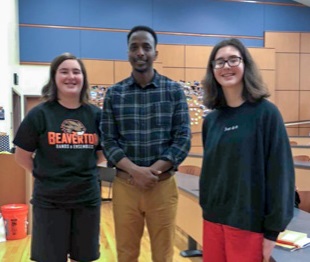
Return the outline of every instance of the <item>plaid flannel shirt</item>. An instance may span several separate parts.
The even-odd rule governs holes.
[[[127,157],[133,162],[140,166],[150,166],[159,159],[172,161],[175,169],[186,157],[190,148],[190,121],[187,101],[182,87],[177,83],[159,74],[155,71],[154,77],[151,83],[142,89],[137,83],[132,76],[108,88],[104,101],[101,123],[102,141],[103,150],[110,166],[115,166],[122,158]]]

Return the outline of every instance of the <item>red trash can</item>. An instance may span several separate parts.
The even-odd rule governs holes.
[[[27,221],[28,209],[28,205],[24,204],[9,204],[1,206],[1,211],[4,221],[6,233],[6,239],[9,240],[13,240],[25,238],[27,235],[27,227],[28,223]]]

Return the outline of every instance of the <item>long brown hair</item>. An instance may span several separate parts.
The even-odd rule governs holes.
[[[67,60],[75,60],[79,63],[84,79],[83,86],[80,95],[80,101],[82,104],[89,103],[89,99],[88,88],[88,86],[89,88],[87,75],[85,67],[82,61],[75,56],[69,53],[65,53],[60,55],[53,59],[50,66],[50,70],[49,79],[48,83],[44,85],[41,92],[42,96],[42,100],[50,102],[58,100],[57,87],[55,80],[55,76],[58,68],[61,63]]]
[[[207,66],[207,71],[205,76],[202,82],[204,93],[204,98],[203,102],[206,107],[212,109],[221,107],[227,105],[222,88],[215,78],[213,70],[212,63],[219,49],[228,46],[233,46],[240,52],[244,65],[243,86],[244,86],[242,94],[243,97],[246,101],[255,102],[270,96],[267,88],[263,81],[262,77],[258,68],[247,48],[242,44],[240,40],[233,38],[226,40],[224,40],[215,45],[210,55],[209,60]]]

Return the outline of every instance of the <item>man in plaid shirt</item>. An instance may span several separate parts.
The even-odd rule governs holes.
[[[104,102],[101,126],[103,137],[103,150],[110,166],[116,166],[117,174],[113,184],[113,207],[118,258],[118,262],[133,262],[138,261],[140,249],[140,242],[146,221],[150,237],[152,254],[152,260],[156,262],[167,262],[173,260],[174,235],[178,193],[175,179],[173,175],[178,166],[186,157],[190,148],[190,122],[187,102],[182,87],[177,83],[157,73],[153,68],[153,63],[157,57],[157,37],[153,29],[145,26],[135,26],[128,34],[128,55],[132,68],[131,76],[108,88]]]

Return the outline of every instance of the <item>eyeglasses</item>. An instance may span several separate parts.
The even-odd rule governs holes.
[[[240,62],[241,64],[242,59],[241,57],[237,57],[233,56],[235,57],[230,57],[226,60],[222,59],[214,60],[211,62],[214,69],[220,69],[224,67],[227,62],[230,67],[234,67],[239,66]]]

